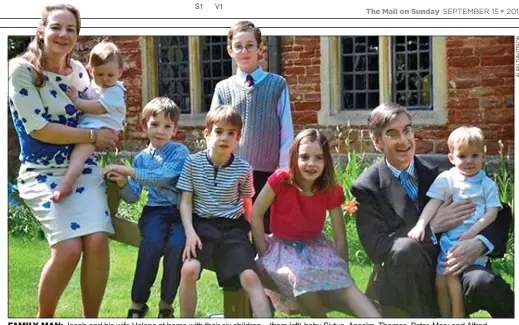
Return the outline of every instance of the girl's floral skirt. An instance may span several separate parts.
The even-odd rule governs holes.
[[[347,263],[338,253],[333,243],[323,234],[314,240],[306,241],[295,241],[281,240],[272,234],[267,237],[268,249],[261,260],[265,270],[279,288],[279,293],[266,289],[266,293],[271,299],[276,310],[289,314],[300,310],[296,297],[306,293],[341,289],[355,285],[353,280],[347,271]]]

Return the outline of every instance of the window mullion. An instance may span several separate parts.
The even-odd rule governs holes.
[[[200,37],[196,36],[189,36],[189,62],[190,84],[191,110],[191,115],[201,114],[202,110],[202,90],[201,67],[200,42]]]
[[[380,103],[391,101],[392,91],[392,82],[391,84],[392,76],[392,62],[390,37],[386,36],[379,36],[379,80],[380,84],[379,93]]]

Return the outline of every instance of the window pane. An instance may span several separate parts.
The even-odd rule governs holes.
[[[176,104],[180,106],[182,113],[190,113],[190,98],[189,59],[188,36],[158,36],[157,41],[159,90],[159,95],[171,98]]]
[[[410,109],[428,110],[432,109],[433,90],[431,86],[432,82],[432,45],[432,36],[396,36],[391,38],[392,58],[392,73],[393,77],[392,86],[392,100]]]
[[[362,53],[366,52],[367,48],[366,44],[367,40],[367,37],[355,37],[355,52],[358,53]]]
[[[369,92],[368,95],[368,107],[377,107],[379,104],[379,93],[377,92]]]
[[[417,106],[419,104],[419,100],[418,98],[419,96],[417,92],[410,92],[409,105],[412,106]]]
[[[417,36],[407,36],[407,41],[408,51],[416,51],[418,49],[417,46]]]
[[[354,85],[353,82],[353,75],[349,74],[351,75],[344,75],[343,78],[343,90],[353,90]]]
[[[366,95],[368,94],[364,93],[356,93],[355,96],[355,103],[356,109],[365,109],[367,108]]]
[[[355,78],[355,89],[358,90],[365,90],[366,88],[366,75],[362,75],[364,74],[360,75],[356,75]]]
[[[419,102],[421,105],[425,105],[432,106],[432,92],[431,75],[427,72],[424,72],[420,73],[420,89],[423,91],[420,93]]]
[[[354,71],[353,64],[353,56],[345,56],[342,61],[343,65],[343,71],[346,72],[350,72]]]
[[[368,77],[368,89],[371,90],[378,90],[379,88],[379,77],[378,73],[376,74],[369,74]]]
[[[407,100],[407,93],[405,92],[397,92],[396,95],[396,103],[400,104],[401,105],[406,107],[408,106],[407,103],[406,98]]]
[[[377,72],[378,74],[379,66],[379,62],[378,55],[372,55],[368,56],[368,71]]]
[[[411,91],[413,90],[417,90],[419,86],[419,78],[417,74],[415,73],[409,73],[407,74],[406,75],[408,88],[407,89]]]
[[[203,111],[207,112],[209,110],[215,86],[218,82],[231,76],[232,74],[232,60],[227,53],[226,49],[227,47],[227,40],[225,36],[211,36],[202,38],[202,41],[200,45],[203,54],[202,65],[203,99]]]
[[[341,90],[343,101],[343,109],[372,109],[378,105],[379,87],[379,36],[345,36],[340,38],[341,42],[341,61],[340,59],[341,67],[342,80]],[[373,98],[377,97],[377,101],[367,99],[373,93]],[[368,89],[371,91],[368,95]],[[376,103],[373,107],[371,105]]]
[[[353,92],[345,92],[343,96],[344,100],[344,108],[347,109],[355,109],[354,103],[353,100]]]

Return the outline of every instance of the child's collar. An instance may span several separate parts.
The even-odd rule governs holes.
[[[233,162],[235,157],[233,153],[231,153],[230,157],[226,163],[220,166],[215,166],[215,165],[212,160],[209,154],[210,151],[208,150],[206,150],[205,153],[206,158],[209,163],[213,166],[220,168],[224,168],[230,166]]]
[[[255,70],[250,73],[254,80],[258,80],[259,78],[264,72],[260,65],[258,65]],[[243,71],[238,68],[236,74],[239,78],[245,80],[247,75],[249,75],[250,74]]]
[[[162,147],[158,148],[153,147],[151,143],[151,141],[149,145],[148,144],[148,149],[152,155],[163,150],[164,149],[172,143],[170,140],[169,142],[165,143]]]

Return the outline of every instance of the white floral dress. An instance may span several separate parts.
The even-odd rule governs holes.
[[[41,129],[50,122],[76,127],[80,113],[75,107],[65,92],[68,86],[74,86],[81,94],[89,85],[89,77],[83,65],[77,61],[71,59],[72,73],[68,75],[61,75],[45,71],[46,81],[41,88],[36,87],[33,82],[32,67],[27,61],[18,58],[11,61],[9,65],[9,106],[16,131],[18,135],[21,150],[20,154],[21,166],[19,171],[18,186],[21,197],[41,224],[50,246],[64,240],[98,232],[113,233],[106,196],[106,187],[99,167],[93,156],[86,161],[82,174],[75,183],[71,195],[57,203],[50,202],[50,197],[62,179],[69,164],[69,157],[74,145],[59,145],[41,142],[30,136],[31,132]]]

